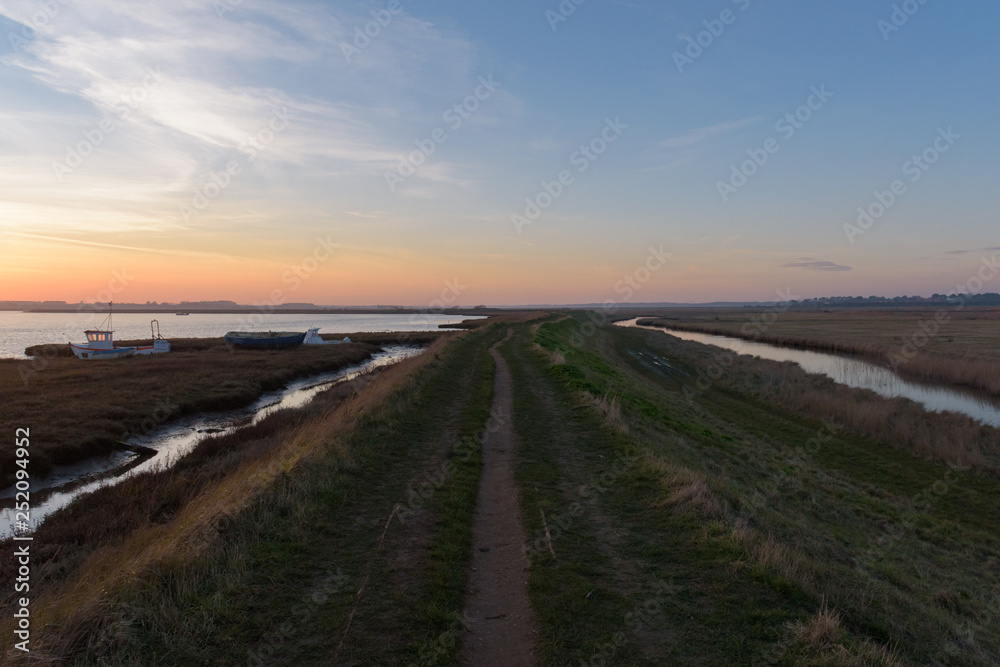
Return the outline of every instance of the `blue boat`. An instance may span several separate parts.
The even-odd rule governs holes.
[[[223,339],[232,347],[258,349],[279,349],[298,346],[302,344],[306,334],[291,332],[228,332]]]

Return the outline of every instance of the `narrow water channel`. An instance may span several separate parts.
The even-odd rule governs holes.
[[[778,361],[790,361],[799,364],[806,372],[825,375],[837,382],[851,387],[871,390],[885,397],[904,397],[920,403],[929,411],[938,412],[950,411],[966,415],[984,424],[1000,428],[1000,405],[981,395],[950,388],[906,380],[890,369],[855,358],[820,352],[784,347],[732,337],[670,329],[665,327],[639,326],[637,319],[617,322],[618,326],[659,331],[681,339],[718,347],[742,354]]]
[[[223,435],[254,425],[278,410],[302,407],[314,399],[316,395],[338,383],[352,379],[379,367],[390,365],[421,353],[423,348],[408,346],[386,346],[382,352],[377,353],[365,362],[335,371],[293,381],[280,390],[264,394],[254,404],[238,410],[197,414],[176,420],[149,434],[130,437],[127,443],[156,450],[156,456],[138,455],[128,452],[118,452],[70,466],[57,467],[51,475],[41,480],[33,480],[29,491],[31,506],[29,532],[34,531],[47,516],[70,503],[74,499],[104,486],[114,485],[130,476],[149,470],[169,468],[204,439],[212,435]],[[11,487],[0,492],[0,501],[4,506],[0,513],[0,540],[13,535],[14,512],[12,507],[16,489]]]

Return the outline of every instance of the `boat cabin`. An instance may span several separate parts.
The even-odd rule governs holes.
[[[85,331],[88,342],[88,347],[92,349],[113,349],[113,331],[91,330]]]

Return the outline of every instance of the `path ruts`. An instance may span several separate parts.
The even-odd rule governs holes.
[[[477,667],[503,666],[514,667],[534,665],[538,633],[536,620],[528,596],[528,561],[522,550],[526,538],[521,519],[518,490],[514,474],[514,462],[516,442],[510,417],[513,409],[513,383],[510,368],[496,349],[514,334],[509,329],[507,338],[491,347],[490,352],[496,363],[493,415],[504,415],[499,429],[486,435],[483,442],[481,479],[472,529],[472,559],[466,592],[465,617],[469,627],[462,650],[462,664]]]

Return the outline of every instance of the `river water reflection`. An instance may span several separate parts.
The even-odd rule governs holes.
[[[130,452],[116,452],[106,457],[100,457],[72,466],[57,467],[49,477],[33,481],[29,491],[31,504],[29,532],[34,530],[51,513],[67,505],[76,498],[107,485],[113,485],[130,476],[150,470],[169,468],[204,439],[212,434],[223,435],[254,425],[278,410],[301,407],[309,403],[316,395],[338,383],[348,380],[379,367],[393,364],[422,352],[422,348],[409,346],[386,346],[383,350],[361,364],[291,382],[283,389],[265,394],[250,406],[238,410],[200,414],[179,419],[147,435],[130,437],[127,443],[157,450],[154,456],[138,456]],[[0,500],[5,506],[0,512],[0,539],[11,536],[15,518],[12,506],[16,489],[12,487],[0,492]]]
[[[948,411],[964,414],[984,424],[1000,428],[1000,406],[985,397],[949,388],[913,382],[905,379],[890,369],[858,359],[825,353],[784,347],[731,337],[670,329],[665,327],[639,326],[637,318],[629,321],[616,322],[618,326],[659,331],[681,339],[719,347],[738,353],[781,362],[790,361],[799,364],[806,372],[825,375],[837,382],[851,387],[871,390],[885,397],[904,397],[919,403],[929,410],[937,412]]]

